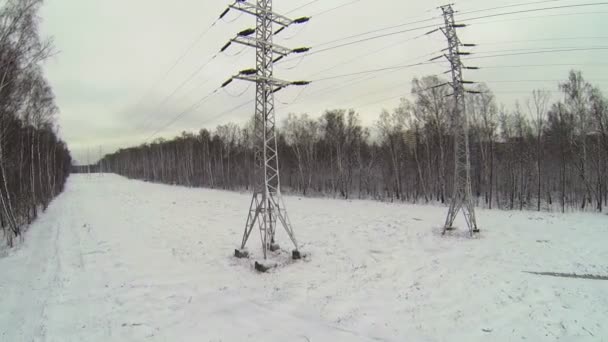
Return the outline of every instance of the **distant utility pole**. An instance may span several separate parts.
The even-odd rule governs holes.
[[[99,146],[99,157],[98,168],[98,172],[100,176],[103,174],[103,155],[102,148],[103,147]]]
[[[272,0],[258,0],[255,5],[242,0],[238,0],[223,13],[222,18],[231,8],[252,15],[256,17],[256,29],[249,29],[242,31],[223,47],[221,51],[226,50],[232,43],[236,43],[256,48],[256,69],[243,70],[224,83],[222,87],[226,86],[236,79],[254,82],[256,86],[256,92],[254,126],[254,190],[241,244],[240,249],[235,250],[235,256],[241,258],[248,257],[248,252],[245,248],[251,233],[256,224],[260,232],[264,259],[267,259],[267,250],[276,251],[279,247],[275,242],[277,219],[286,231],[294,246],[292,253],[293,260],[301,257],[293,227],[289,220],[280,189],[279,165],[275,127],[276,125],[274,99],[274,93],[290,85],[307,85],[305,81],[290,82],[277,79],[273,77],[273,64],[289,54],[307,52],[309,48],[290,49],[273,44],[273,35],[292,25],[306,22],[310,19],[305,17],[294,20],[272,12]],[[277,32],[273,32],[273,23],[281,26]]]
[[[87,176],[90,177],[90,148],[87,148]]]
[[[459,56],[471,54],[467,52],[460,52],[460,46],[467,47],[475,46],[475,44],[461,44],[457,34],[457,29],[467,26],[463,24],[456,24],[454,18],[454,11],[451,4],[439,7],[443,13],[445,26],[440,29],[446,37],[448,43],[447,54],[431,59],[433,60],[445,57],[451,65],[452,82],[448,84],[453,88],[453,107],[451,113],[451,128],[454,139],[455,167],[453,185],[454,187],[449,209],[443,230],[443,234],[454,229],[453,224],[458,212],[462,209],[471,236],[479,231],[477,224],[471,186],[471,171],[469,139],[469,126],[465,103],[465,94],[478,92],[466,90],[464,85],[474,83],[470,81],[464,81],[462,69],[479,69],[475,67],[464,67]]]

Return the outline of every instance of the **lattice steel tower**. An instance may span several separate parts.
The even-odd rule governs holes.
[[[446,57],[450,63],[452,80],[450,84],[453,89],[453,106],[451,114],[451,129],[454,136],[454,143],[455,163],[453,191],[449,209],[442,234],[454,229],[453,224],[458,212],[462,209],[470,234],[479,232],[477,225],[471,186],[471,169],[469,139],[469,125],[465,102],[465,92],[478,93],[465,90],[464,84],[469,84],[473,82],[463,80],[462,68],[473,69],[477,68],[463,66],[460,56],[471,54],[459,51],[461,46],[474,46],[474,44],[462,44],[457,34],[457,29],[466,25],[455,23],[452,5],[440,6],[443,13],[445,26],[440,29],[447,38],[448,45]]]
[[[272,12],[272,0],[257,0],[256,5],[241,1],[236,1],[227,11],[232,8],[256,16],[256,30],[250,29],[242,31],[222,48],[223,52],[232,42],[256,48],[256,69],[245,69],[222,85],[226,86],[234,79],[250,81],[256,83],[256,90],[254,124],[254,189],[240,248],[235,251],[235,257],[248,257],[248,253],[245,247],[252,232],[256,225],[260,233],[264,258],[266,259],[268,250],[274,251],[279,248],[275,241],[275,236],[277,224],[282,225],[294,246],[292,256],[295,260],[301,258],[293,227],[289,219],[281,193],[280,186],[279,163],[277,150],[276,125],[274,98],[274,93],[290,85],[307,85],[305,81],[291,82],[283,81],[273,77],[273,63],[290,54],[306,52],[309,48],[290,49],[273,44],[273,35],[293,24],[304,23],[310,19],[306,17],[292,20]],[[281,26],[277,32],[273,32],[273,23]]]

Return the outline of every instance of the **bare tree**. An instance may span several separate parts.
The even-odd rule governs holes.
[[[545,90],[534,90],[532,93],[532,98],[526,101],[529,112],[532,118],[532,122],[536,137],[536,151],[537,185],[537,211],[541,211],[541,196],[542,186],[541,182],[542,178],[542,159],[543,155],[542,136],[545,126],[549,100],[550,98],[550,93]]]
[[[436,142],[438,151],[437,163],[438,167],[438,174],[436,187],[439,199],[444,203],[446,192],[446,160],[448,121],[449,105],[448,98],[449,88],[445,81],[435,76],[430,76],[419,79],[414,79],[412,83],[412,93],[415,98],[415,103],[416,107],[415,114],[420,121],[432,131],[432,137],[428,140]],[[427,156],[430,164],[430,147],[427,150]],[[431,168],[429,167],[429,173]]]
[[[285,121],[283,125],[287,144],[291,146],[297,160],[297,165],[299,177],[299,188],[302,193],[306,195],[309,188],[311,187],[315,161],[315,146],[319,140],[319,126],[318,122],[309,118],[307,114],[303,114],[299,117],[294,114],[290,114]]]
[[[52,91],[42,73],[40,63],[52,53],[52,44],[50,40],[42,40],[39,35],[38,22],[38,11],[43,1],[39,0],[8,0],[0,10],[0,221],[8,245],[12,245],[14,237],[20,236],[24,226],[36,218],[39,206],[44,211],[53,198],[62,190],[70,169],[71,158],[65,144],[58,139],[54,123],[57,110]]]
[[[588,95],[590,86],[584,79],[580,71],[571,71],[567,82],[561,83],[559,87],[563,92],[565,96],[565,103],[566,107],[573,116],[575,120],[575,130],[571,146],[577,150],[574,154],[578,156],[578,162],[575,164],[577,168],[584,187],[586,188],[587,192],[581,199],[581,208],[584,209],[591,196],[591,186],[588,179],[587,170],[588,157],[587,142],[589,127]]]
[[[597,135],[596,148],[596,163],[595,163],[597,178],[597,183],[596,187],[597,195],[597,210],[601,212],[603,208],[603,204],[606,200],[606,180],[605,176],[608,171],[608,102],[602,94],[599,88],[593,87],[590,92],[591,111],[591,115],[594,121],[595,129],[594,135]]]
[[[480,179],[478,187],[478,192],[483,192],[486,204],[491,210],[493,197],[494,181],[494,152],[497,126],[497,113],[498,111],[494,95],[490,89],[484,84],[479,84],[475,90],[480,94],[471,95],[468,100],[469,104],[468,107],[471,115],[471,130],[476,133],[478,142],[481,162],[479,166],[478,176]]]
[[[403,100],[395,110],[381,112],[372,130],[362,126],[357,112],[339,109],[325,111],[318,120],[306,114],[288,116],[278,134],[278,147],[284,191],[351,198],[357,190],[359,198],[368,197],[381,200],[410,200],[416,202],[423,196],[427,202],[444,200],[447,161],[453,159],[447,127],[450,104],[447,97],[449,90],[438,77],[425,77],[414,81],[411,102]],[[477,87],[480,93],[468,98],[471,115],[471,158],[475,169],[473,191],[491,208],[540,210],[544,206],[551,211],[553,203],[560,203],[562,211],[581,206],[582,198],[588,204],[597,201],[599,209],[605,202],[608,140],[606,100],[599,89],[569,86],[566,102],[550,103],[546,91],[534,91],[523,109],[518,104],[513,108],[499,107],[491,90],[484,84]],[[227,189],[243,189],[251,184],[252,143],[250,126],[223,125],[215,131],[202,130],[197,134],[183,134],[175,139],[155,141],[151,144],[121,150],[106,156],[103,162],[111,170],[132,178],[150,178],[158,182],[191,186],[223,187]],[[24,153],[17,153],[20,164],[30,167],[29,148],[23,148]],[[37,132],[43,147],[47,135]],[[578,89],[583,89],[582,102],[577,100]],[[27,182],[22,188],[26,192],[32,189]],[[585,108],[584,117],[574,108]],[[587,157],[580,162],[586,145]],[[28,135],[20,137],[29,142]]]

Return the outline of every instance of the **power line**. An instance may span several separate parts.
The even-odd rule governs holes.
[[[360,37],[375,33],[397,28],[410,25],[432,21],[442,18],[438,16],[433,17],[421,20],[410,22],[389,26],[360,33],[332,40],[317,44],[313,47],[318,47],[342,41]],[[510,12],[494,14],[472,18],[464,19],[462,20],[475,20],[484,18],[522,13],[556,9],[563,8],[577,7],[597,5],[606,5],[608,2],[604,2],[602,3],[589,3],[585,4],[569,5],[549,7]],[[391,35],[408,31],[397,31],[388,35]],[[417,29],[422,29],[432,27],[430,26],[426,26]],[[385,35],[380,35],[375,38],[380,38],[385,37]],[[366,40],[362,40],[359,42],[368,41]],[[538,3],[547,2],[547,1],[538,2]],[[561,1],[559,0],[550,0],[553,1]],[[472,13],[471,11],[466,13]]]
[[[584,37],[578,37],[544,38],[535,39],[513,40],[504,41],[488,42],[484,42],[477,44],[481,46],[492,45],[497,45],[517,43],[537,42],[546,41],[553,41],[576,40],[597,40],[608,39],[608,36],[588,36]]]
[[[217,17],[205,30],[201,32],[189,46],[184,51],[171,65],[162,75],[162,76],[153,83],[144,93],[140,99],[136,103],[135,107],[139,107],[144,100],[149,94],[152,90],[156,88],[161,82],[165,80],[168,76],[194,48],[209,32],[217,23],[220,20]]]
[[[547,79],[530,79],[526,80],[485,80],[479,83],[527,83],[546,82],[562,82],[565,80],[559,80],[553,79],[551,80]],[[585,80],[588,82],[608,82],[608,79],[597,79],[595,80]]]
[[[562,51],[580,49],[589,49],[608,48],[608,47],[604,46],[556,46],[552,47],[544,47],[526,48],[504,49],[499,50],[479,51],[475,51],[474,55],[494,53],[507,52],[524,52],[529,51],[534,52],[539,51],[537,52],[544,51],[555,51],[557,50]]]
[[[357,44],[368,41],[386,37],[392,36],[409,32],[419,30],[425,29],[432,28],[436,27],[436,25],[431,25],[404,30],[398,31],[370,37],[338,45],[326,48],[319,50],[313,50],[304,56],[309,56],[328,51],[340,48]]]
[[[217,52],[208,60],[204,63],[198,68],[187,78],[179,85],[167,96],[162,99],[157,106],[157,108],[162,106],[170,99],[181,89],[188,83],[199,73],[215,59],[222,52]],[[197,108],[222,87],[216,89],[201,99],[201,100],[171,119],[169,123],[160,128],[150,136],[154,136],[167,127],[174,123],[180,119],[186,114],[191,111]],[[212,26],[220,19],[224,17],[228,10],[227,10],[214,22]],[[234,97],[240,96],[241,94],[237,95],[228,94]],[[244,94],[249,88],[248,86],[242,94]]]
[[[348,74],[329,77],[326,79],[333,79],[354,76],[358,76],[363,75],[363,77],[359,77],[352,81],[348,81],[345,85],[341,82],[324,87],[318,90],[311,93],[307,94],[306,98],[307,97],[321,93],[325,94],[329,94],[337,90],[342,90],[365,81],[369,81],[378,77],[384,72],[388,73],[389,72],[395,70],[404,69],[410,66],[408,64],[407,66],[401,65],[390,67],[380,69],[377,74],[369,76],[379,69],[369,70],[367,71],[350,73]],[[437,53],[435,52],[422,55],[406,60],[409,61],[414,61],[419,59]],[[311,75],[315,75],[328,70],[322,70],[321,72],[317,72]],[[425,63],[431,64],[429,63],[425,61]]]
[[[478,56],[468,57],[464,59],[466,60],[478,59],[499,57],[510,56],[525,55],[540,54],[560,52],[568,52],[583,51],[604,50],[608,50],[608,47],[599,47],[597,48],[584,48],[555,50],[535,51],[515,53],[505,54],[500,54],[485,56]]]
[[[577,48],[559,49],[547,48],[543,51],[527,51],[532,49],[525,49],[527,52],[519,53],[491,55],[489,56],[476,56],[466,58],[468,59],[474,59],[533,54],[551,53],[577,51],[602,50],[608,49],[607,47],[597,47],[593,48]],[[402,69],[431,63],[425,62],[412,64],[393,66],[371,70],[359,71],[347,74],[332,76],[315,80],[317,82],[351,76],[363,75],[372,73]],[[314,54],[360,43],[411,31],[434,27],[434,26],[427,26],[383,34],[319,50],[313,51],[305,56],[313,55]],[[608,2],[604,3],[593,3],[573,5],[558,6],[494,14],[466,19],[464,20],[474,20],[504,15],[557,9],[562,8],[602,5],[608,4]],[[436,17],[420,21],[412,22],[375,30],[323,43],[317,46],[327,45],[331,43],[363,36],[369,34],[416,23],[429,21],[437,19]],[[495,9],[535,4],[539,3],[552,2],[550,1],[539,1],[534,3],[524,4],[516,4],[496,7]],[[483,68],[496,68],[505,67],[505,68],[528,67],[526,65],[513,65],[509,66],[489,66]],[[169,97],[173,96],[177,91],[193,77],[192,76],[179,86]],[[245,103],[225,112],[229,112],[235,110],[250,102]],[[481,12],[483,10],[477,10],[462,13],[465,14],[477,12]],[[576,36],[571,38],[563,38],[563,40],[576,40]],[[559,40],[559,38],[544,39],[548,41],[555,40]],[[558,65],[535,65],[533,66],[559,66]],[[500,42],[494,42],[487,45],[502,43]],[[597,39],[604,39],[608,37],[597,37]],[[495,53],[490,51],[479,53]],[[202,99],[206,100],[211,94]],[[543,41],[542,40],[530,40],[528,41]],[[501,50],[504,51],[517,51],[515,50]],[[493,9],[483,9],[487,11]],[[555,2],[560,0],[551,0]],[[410,40],[416,39],[416,36]],[[216,54],[212,59],[218,56]],[[319,0],[308,3],[317,2]],[[198,71],[193,74],[198,74]],[[567,64],[560,64],[565,66]],[[212,94],[218,90],[216,89]]]
[[[204,30],[186,50],[176,60],[172,65],[156,83],[146,91],[136,106],[137,108],[152,89],[153,89],[169,75],[174,69],[208,33],[217,23],[218,21],[222,19],[226,12],[226,11],[214,20],[208,28]],[[189,82],[203,69],[217,57],[219,53],[216,53],[185,80],[167,96],[160,101],[156,106],[155,110],[148,114],[148,121],[143,124],[141,130],[147,130],[153,115],[156,109],[160,108],[180,90],[184,86]]]
[[[358,108],[363,108],[376,104],[387,101],[395,99],[404,97],[404,94],[400,94],[396,96],[387,97],[389,98],[384,98],[370,102],[365,103],[361,105],[355,106]]]
[[[362,39],[318,50],[314,50],[304,55],[306,57],[320,53],[369,41],[421,29],[436,27],[433,25],[392,32]],[[438,19],[440,17],[434,17],[427,19],[411,22],[390,26],[340,38],[315,45],[314,47],[317,47],[364,36],[374,33],[404,26],[431,21]],[[608,2],[602,3],[592,3],[572,5],[557,6],[525,10],[494,14],[472,18],[464,19],[465,20],[475,20],[479,19],[520,13],[533,12],[557,9],[576,7],[600,5],[606,5]],[[536,3],[550,2],[548,1],[541,1]],[[523,6],[523,4],[517,4],[517,6]],[[516,5],[509,5],[510,8]],[[550,0],[553,1],[561,1],[559,0]],[[501,7],[496,7],[496,9]]]
[[[312,17],[318,17],[320,16],[336,10],[353,4],[362,1],[360,0],[354,0],[349,2],[326,10],[313,14]]]
[[[282,41],[286,41],[291,40],[298,36],[303,32],[305,31],[308,26],[299,26],[299,28],[296,28],[294,33],[289,36],[280,37]]]
[[[391,66],[382,68],[360,71],[344,74],[332,76],[313,80],[312,82],[319,82],[334,79],[367,74],[387,71],[391,71],[413,67],[417,66],[424,65],[432,64],[432,62],[421,62],[412,64]],[[522,54],[539,53],[545,53],[567,51],[575,51],[588,50],[586,49],[566,49],[564,50],[538,51],[533,51],[524,53]],[[496,66],[482,67],[481,69],[489,68],[508,67],[525,67],[525,65],[513,65],[509,66]],[[503,55],[493,55],[495,56],[490,56],[470,57],[473,58],[485,58],[501,56]],[[543,65],[530,65],[533,66],[557,66],[554,64],[549,65],[545,64]],[[556,64],[561,66],[576,66],[571,64]],[[347,87],[356,83],[357,82],[352,82],[341,87]],[[334,85],[321,89],[324,90],[331,88],[336,87],[336,85]],[[317,91],[307,95],[317,94],[321,91]],[[503,54],[506,55],[517,55],[523,53],[517,53],[515,54]],[[608,64],[604,65],[608,67]],[[608,48],[601,48],[604,49],[608,49]]]
[[[292,70],[300,66],[300,65],[303,61],[305,58],[305,56],[303,55],[299,55],[301,56],[296,57],[297,61],[294,65],[286,67],[280,67],[281,69],[286,70]],[[284,63],[278,62],[275,64],[282,64]],[[292,59],[288,60],[286,61],[291,61]]]
[[[434,64],[431,62],[421,62],[419,63],[410,64],[402,65],[392,66],[381,68],[355,72],[351,73],[333,76],[313,80],[310,82],[319,82],[328,80],[333,79],[346,77],[351,76],[364,74],[373,73],[384,71],[404,69],[407,68],[423,65]]]
[[[284,105],[286,105],[286,107],[281,107],[284,108],[289,107],[297,102],[305,90],[308,89],[308,85],[305,86],[301,88],[295,97],[290,101],[284,102],[276,100],[279,102]]]
[[[368,93],[367,95],[372,95],[385,92],[391,89],[400,89],[405,86],[411,84],[411,81],[405,82],[400,81],[398,83],[390,85],[372,93]],[[400,90],[400,94],[397,96],[392,96],[388,98],[384,98],[380,100],[376,100],[372,102],[366,103],[367,104],[356,106],[360,108],[364,107],[381,102],[404,96],[403,90]],[[430,89],[422,89],[418,91],[413,90],[409,92],[410,94],[421,93],[424,91],[432,90]],[[440,75],[428,75],[424,77],[437,77]],[[361,99],[356,100],[360,101]]]
[[[183,81],[176,87],[173,90],[170,94],[166,96],[155,106],[155,110],[151,111],[150,118],[156,110],[163,107],[172,97],[195,77],[219,55],[219,52],[213,55],[212,57],[202,64]],[[144,125],[143,130],[147,130],[149,123]]]
[[[304,55],[306,57],[332,50],[365,42],[404,33],[424,29],[433,28],[437,25],[430,25],[404,30],[386,33],[342,44],[341,44],[318,50],[314,50]],[[351,39],[353,38],[365,36],[370,34],[408,25],[436,20],[438,17],[433,17],[428,19],[401,24],[373,30],[329,41],[315,45],[313,48]],[[526,10],[494,14],[472,18],[464,19],[465,20],[474,20],[498,16],[509,15],[519,13],[533,12],[556,9],[575,7],[599,5],[608,5],[608,1],[604,3],[595,3],[572,5],[557,6]]]
[[[462,12],[456,12],[459,14],[468,14],[482,12],[491,11],[499,9],[509,8],[516,7],[527,6],[546,3],[562,1],[564,0],[541,0],[543,1],[538,1],[525,3],[521,3],[506,5],[494,7],[468,11]]]
[[[463,18],[459,20],[463,21],[469,21],[487,18],[509,15],[535,12],[551,10],[572,8],[581,7],[597,6],[608,5],[608,2],[601,2],[599,3],[592,3],[578,4],[557,6],[540,8],[531,9],[515,11],[507,12],[503,13],[491,14],[477,17],[467,18]]]
[[[227,20],[222,17],[221,18],[224,22],[229,24],[234,22],[241,18],[241,17],[243,13],[238,13],[236,17],[235,18],[231,20]]]
[[[306,98],[319,94],[327,95],[332,94],[336,91],[345,89],[353,86],[362,82],[370,80],[378,77],[378,75],[363,75],[365,76],[360,76],[349,82],[345,84],[343,82],[335,83],[312,92],[307,94],[303,97]],[[293,103],[286,106],[280,108],[285,108],[290,107]],[[313,84],[315,83],[310,83]]]
[[[302,97],[300,94],[299,98],[307,98],[314,96],[318,94],[327,95],[333,94],[337,91],[343,90],[359,83],[373,79],[378,77],[378,75],[364,75],[366,76],[356,78],[355,80],[351,81],[346,84],[341,83],[333,84],[329,86],[322,88],[307,94]],[[295,100],[291,103],[287,104],[280,109],[288,108],[295,104]],[[318,97],[315,97],[315,100],[318,100]]]
[[[227,87],[222,87],[222,89],[225,93],[231,97],[237,98],[240,97],[246,93],[251,87],[252,83],[249,83],[244,89],[243,91],[237,94],[233,94],[229,92],[226,88]]]
[[[409,38],[403,41],[396,43],[392,43],[385,46],[381,48],[371,50],[366,53],[359,55],[353,57],[346,62],[347,64],[353,61],[359,60],[360,58],[375,54],[387,49],[395,47],[407,42],[415,40],[421,38],[426,35],[424,34]],[[313,51],[303,55],[299,58],[304,58],[314,54],[339,48],[345,46],[353,45],[362,42],[386,36],[385,34],[381,36],[373,37],[363,40],[349,43],[333,47],[328,48],[321,50]],[[346,65],[344,60],[326,69],[319,71],[319,73],[333,69],[336,67]],[[410,31],[408,30],[407,30],[389,34],[390,35],[402,33]],[[281,64],[289,60],[284,60],[276,64]],[[345,40],[345,38],[339,40]],[[324,43],[320,45],[327,44]]]
[[[200,125],[203,125],[212,121],[218,118],[235,111],[248,105],[253,103],[255,101],[253,100],[249,100],[247,101],[242,103],[236,106],[210,117],[208,117],[203,121],[200,122]]]
[[[527,91],[522,90],[520,91],[512,91],[508,90],[504,91],[498,90],[500,91],[492,91],[492,93],[497,94],[531,94],[532,92],[531,90]],[[558,91],[548,90],[544,89],[543,91],[551,93],[558,93]]]
[[[564,13],[544,15],[532,16],[499,20],[495,20],[479,22],[475,22],[475,26],[479,25],[483,25],[500,23],[505,22],[518,21],[536,19],[546,19],[554,17],[574,16],[577,15],[599,15],[608,14],[606,11],[602,12],[582,12]]]
[[[178,121],[182,118],[188,113],[198,108],[207,100],[214,94],[218,92],[220,88],[217,88],[211,93],[204,97],[194,104],[187,109],[181,112],[169,121],[169,123],[164,125],[161,129],[157,130],[151,137],[161,132],[168,127]],[[207,118],[199,123],[201,125],[211,122],[213,120],[251,104],[255,101],[249,100],[229,109],[221,112],[213,116]]]
[[[382,98],[377,100],[370,101],[360,105],[352,105],[353,108],[362,108],[379,103],[395,99],[401,98],[409,94],[419,93],[422,91],[410,91],[405,93],[401,90],[400,94]],[[486,80],[478,83],[505,83],[548,82],[562,82],[565,80],[495,80],[484,81]],[[407,86],[411,81],[409,82],[401,82],[382,88],[381,90],[366,94],[367,95],[371,95],[376,94],[392,89],[398,90],[403,86]],[[495,94],[498,93],[529,93],[529,91],[504,91],[496,90],[492,89],[491,92]],[[597,83],[608,82],[608,79],[598,79],[594,80],[586,80],[590,83]],[[281,108],[286,108],[292,105],[290,104]],[[361,98],[357,98],[357,102],[361,100]],[[431,76],[441,76],[439,75],[428,75]]]
[[[164,125],[151,134],[146,140],[151,140],[155,136],[173,124],[179,120],[184,116],[190,112],[198,108],[212,96],[218,92],[220,88],[217,88],[211,92],[189,107],[175,116],[171,119]]]
[[[286,14],[286,15],[294,12],[308,6],[320,1],[321,0],[312,0],[302,5],[292,9],[284,13]]]
[[[331,12],[336,10],[350,5],[362,1],[360,0],[354,0],[349,2],[324,10],[321,11],[309,16],[309,18],[316,18],[320,17],[320,16]],[[314,0],[309,2],[295,8],[285,13],[285,14],[289,14],[296,11],[313,4],[321,0]],[[290,39],[294,37],[289,38]]]
[[[316,76],[318,74],[329,71],[334,69],[351,63],[355,61],[358,61],[365,57],[376,54],[388,49],[396,47],[403,44],[414,40],[419,39],[426,35],[422,34],[405,40],[397,43],[392,43],[378,49],[374,49],[363,54],[357,55],[347,60],[343,60],[327,68],[323,69],[318,72],[313,74],[312,76]]]
[[[245,51],[247,50],[247,47],[242,47],[239,51],[233,54],[228,54],[225,52],[224,52],[227,56],[231,57],[235,57],[240,55]]]
[[[439,19],[439,17],[434,17],[425,19],[409,22],[399,24],[385,27],[364,32],[332,40],[317,44],[314,46],[317,47],[324,46],[343,41],[368,35],[374,33],[385,31],[406,26],[423,23]]]
[[[560,64],[531,64],[509,65],[497,65],[481,66],[480,69],[484,69],[507,68],[522,68],[535,67],[533,68],[542,67],[566,66],[569,67],[608,67],[608,64],[576,64],[578,63],[566,64],[562,63]]]

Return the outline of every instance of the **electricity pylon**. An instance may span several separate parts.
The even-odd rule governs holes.
[[[91,173],[90,166],[90,148],[87,148],[87,175],[89,178]]]
[[[224,46],[221,51],[226,50],[232,43],[236,43],[256,48],[256,68],[244,70],[224,83],[222,87],[226,86],[235,79],[250,81],[256,83],[256,93],[254,123],[254,183],[253,194],[241,243],[240,249],[235,250],[235,256],[241,258],[249,256],[245,247],[256,224],[260,232],[264,259],[266,259],[268,250],[274,251],[279,248],[275,241],[277,222],[282,225],[294,246],[292,257],[297,260],[301,257],[293,227],[289,219],[280,190],[279,159],[277,151],[276,124],[274,100],[274,93],[290,85],[307,85],[305,81],[291,82],[276,79],[273,75],[273,64],[289,54],[307,52],[309,48],[289,49],[273,43],[273,35],[293,24],[305,23],[309,18],[304,17],[294,20],[272,12],[272,0],[257,0],[257,4],[251,4],[245,1],[239,0],[232,5],[221,15],[224,16],[231,8],[256,16],[256,29],[249,29],[242,31]],[[277,32],[273,32],[273,23],[282,26]],[[278,56],[275,60],[274,54]]]
[[[453,223],[458,213],[462,209],[471,236],[479,231],[477,224],[471,186],[471,170],[469,138],[469,125],[465,102],[465,93],[478,93],[480,92],[466,90],[464,85],[474,83],[470,81],[464,81],[462,69],[479,69],[475,67],[467,67],[462,64],[460,56],[467,55],[471,53],[459,51],[461,46],[468,47],[476,45],[472,44],[462,44],[457,33],[457,29],[466,26],[462,24],[456,24],[454,18],[454,11],[451,4],[439,7],[443,13],[445,26],[440,29],[448,40],[447,54],[431,59],[433,60],[445,57],[451,65],[450,71],[452,80],[449,84],[453,90],[453,106],[450,117],[451,130],[454,137],[454,143],[455,165],[452,197],[443,230],[443,234],[454,229]]]
[[[98,172],[99,176],[102,176],[103,174],[103,155],[102,148],[103,147],[99,146],[99,157],[98,168]]]

